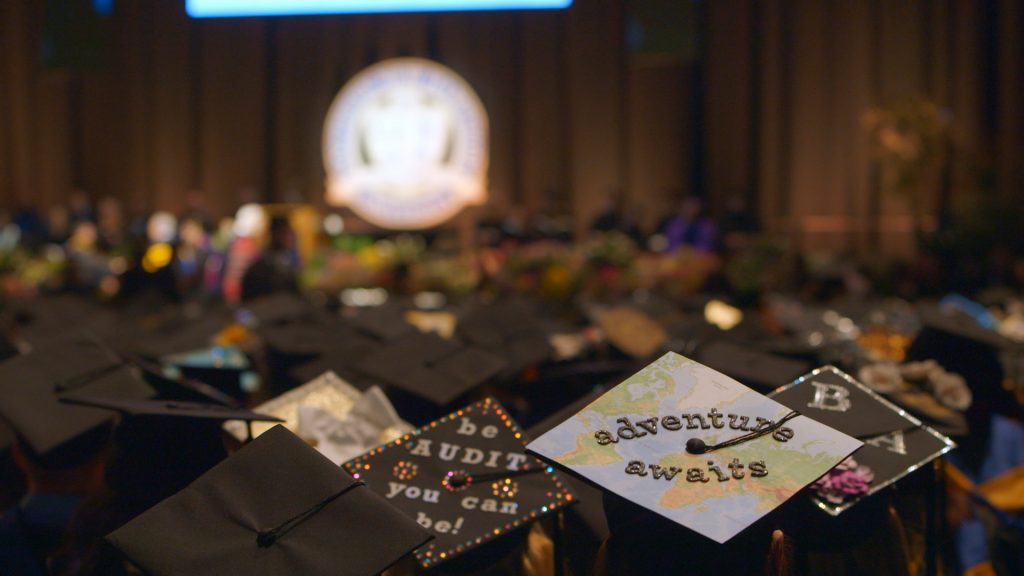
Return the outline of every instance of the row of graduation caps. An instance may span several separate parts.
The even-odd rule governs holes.
[[[244,568],[238,562],[255,562],[264,573],[316,573],[332,554],[342,554],[350,573],[377,573],[411,550],[432,547],[436,555],[419,557],[426,566],[447,559],[492,539],[461,538],[474,535],[463,531],[456,545],[427,543],[431,540],[451,540],[444,534],[432,533],[375,491],[387,490],[378,484],[365,485],[316,453],[309,446],[282,427],[273,429],[207,472],[185,490],[111,534],[109,538],[139,564],[155,574],[236,572]],[[120,414],[125,418],[160,418],[257,421],[274,419],[232,406],[153,399],[162,395],[137,375],[138,366],[90,337],[78,335],[58,339],[0,365],[0,414],[37,455],[44,456]],[[485,354],[471,351],[468,360],[460,361],[461,346],[434,337],[409,332],[395,324],[393,344],[366,358],[377,377],[424,393],[437,383],[437,370],[470,389],[500,369],[500,361],[488,362]],[[829,425],[830,417],[843,416],[831,425],[857,439],[875,438],[896,430],[919,430],[922,446],[911,445],[909,458],[894,458],[892,450],[859,448],[880,457],[875,484],[880,488],[950,449],[953,443],[836,370],[816,371],[815,378],[830,378],[871,399],[869,412],[821,413],[818,419]],[[500,517],[498,526],[476,531],[484,535],[516,528],[539,514],[550,513],[573,501],[572,491],[547,465],[532,459],[524,468],[541,470],[544,483],[535,489],[561,497],[510,522]],[[933,327],[964,337],[964,326],[947,319],[933,319]],[[286,540],[299,538],[317,552],[305,558],[293,553]],[[503,438],[505,449],[514,451],[524,440],[516,427],[505,427],[516,432]],[[456,417],[443,418],[414,433],[426,437]],[[462,390],[435,393],[439,405],[461,396]],[[495,402],[492,413],[505,423],[511,419]],[[810,386],[792,386],[781,395],[810,390]],[[628,489],[612,489],[629,500]],[[424,358],[440,358],[441,362],[416,362]],[[248,518],[248,525],[238,525],[239,516]],[[210,532],[195,529],[207,525]],[[352,556],[345,550],[361,550]],[[805,398],[793,405],[806,405]]]

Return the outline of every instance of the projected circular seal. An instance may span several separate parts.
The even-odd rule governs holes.
[[[488,121],[483,105],[471,87],[453,71],[433,61],[415,58],[398,58],[380,62],[360,72],[344,86],[330,107],[324,126],[323,151],[327,177],[326,199],[329,204],[348,207],[370,223],[390,229],[422,229],[442,224],[468,205],[479,205],[485,201],[488,157]]]

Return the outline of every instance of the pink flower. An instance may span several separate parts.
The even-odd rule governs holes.
[[[874,477],[872,470],[866,466],[858,465],[850,456],[834,468],[824,476],[816,481],[812,485],[818,496],[833,504],[841,504],[848,498],[866,494],[870,488],[870,484]]]

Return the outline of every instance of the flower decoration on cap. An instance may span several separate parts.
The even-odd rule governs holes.
[[[851,455],[822,477],[813,483],[811,487],[819,497],[833,504],[841,504],[846,500],[867,494],[874,477],[874,472],[867,466],[858,464]]]

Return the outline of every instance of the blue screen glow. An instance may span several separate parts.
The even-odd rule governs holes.
[[[561,9],[570,6],[573,0],[186,0],[186,13],[195,18],[222,17],[271,16],[325,14],[341,14],[489,10],[532,9]]]

